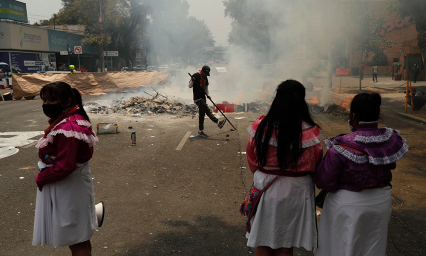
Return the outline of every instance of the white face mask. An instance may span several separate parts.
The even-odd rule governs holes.
[[[355,132],[356,131],[354,127],[352,126],[351,121],[353,120],[348,120],[348,123],[349,129],[351,132]]]

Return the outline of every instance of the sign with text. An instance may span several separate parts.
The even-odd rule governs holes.
[[[74,46],[74,53],[77,54],[82,54],[82,47],[80,46]]]
[[[104,56],[113,57],[119,56],[118,55],[118,51],[104,51]]]
[[[68,51],[60,51],[60,55],[68,55]]]
[[[43,61],[31,61],[25,60],[24,62],[24,66],[43,66]]]
[[[28,23],[26,4],[24,3],[13,0],[0,0],[0,19],[6,19],[18,21],[26,23]]]
[[[13,49],[20,50],[43,51],[49,51],[47,31],[48,30],[35,28],[23,25],[13,24],[8,24],[10,30],[10,34],[11,48]]]
[[[47,30],[48,32],[48,45],[49,51],[59,52],[62,51],[66,51],[67,49],[67,45],[72,49],[76,46],[81,46],[84,36],[75,34],[68,33],[60,31],[54,30]],[[92,54],[97,55],[97,52],[92,48],[88,46],[84,46],[84,50],[85,54]]]

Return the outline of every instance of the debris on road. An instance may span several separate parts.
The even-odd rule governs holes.
[[[115,123],[98,123],[96,126],[97,132],[95,133],[100,134],[111,134],[118,133],[118,129],[119,125]]]

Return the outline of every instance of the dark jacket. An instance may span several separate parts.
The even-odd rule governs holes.
[[[193,86],[193,100],[204,99],[202,100],[206,101],[206,96],[204,90],[201,88],[200,83],[201,77],[200,73],[194,73],[193,76],[195,79]],[[208,93],[208,91],[207,87],[209,84],[207,77],[206,80],[206,93]]]
[[[414,75],[418,75],[419,71],[420,72],[418,67],[413,67],[412,70],[412,74]]]

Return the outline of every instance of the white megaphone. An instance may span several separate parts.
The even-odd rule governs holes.
[[[100,203],[96,204],[95,207],[96,216],[97,216],[98,227],[101,227],[104,219],[105,209],[104,204],[101,200]]]

